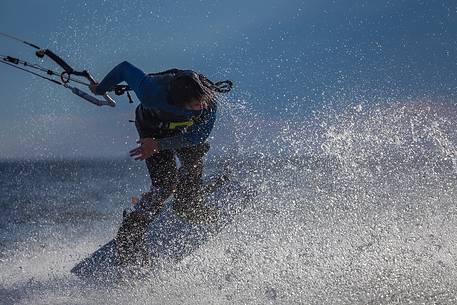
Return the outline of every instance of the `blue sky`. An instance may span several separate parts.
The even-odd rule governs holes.
[[[375,102],[420,96],[454,98],[457,84],[457,1],[401,0],[389,1],[337,0],[189,1],[39,1],[3,0],[0,15],[0,30],[51,49],[64,57],[77,69],[86,68],[99,79],[120,61],[127,60],[147,71],[158,71],[174,67],[195,69],[214,79],[233,79],[236,86],[231,98],[248,104],[251,110],[268,120],[306,119],[310,112],[331,100],[343,107],[358,96]],[[116,108],[97,108],[78,99],[64,89],[1,64],[0,69],[1,102],[0,121],[0,159],[19,158],[66,158],[123,156],[135,144],[136,132],[128,120],[132,118],[134,107],[121,97]],[[37,63],[31,48],[0,37],[0,54],[14,55]],[[49,61],[43,61],[44,66],[54,67]]]

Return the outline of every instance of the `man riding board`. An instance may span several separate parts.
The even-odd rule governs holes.
[[[132,210],[125,210],[122,224],[115,239],[119,258],[124,263],[134,262],[139,256],[142,260],[147,256],[144,237],[150,222],[158,215],[166,200],[174,193],[173,209],[183,215],[196,218],[202,203],[202,184],[203,158],[209,149],[209,145],[206,141],[214,125],[217,108],[217,92],[228,92],[233,84],[229,81],[220,82],[215,84],[202,75],[190,70],[171,69],[160,73],[150,74],[145,73],[128,62],[122,62],[109,72],[99,84],[93,84],[90,89],[94,94],[102,95],[124,80],[135,93],[140,101],[136,109],[135,123],[139,136],[138,147],[130,151],[130,155],[137,160],[145,160],[151,180],[151,189],[140,198]],[[175,156],[179,158],[181,165],[178,171]]]

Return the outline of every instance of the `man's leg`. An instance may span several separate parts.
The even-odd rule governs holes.
[[[177,152],[178,157],[181,163],[181,166],[178,172],[178,181],[173,209],[183,216],[185,214],[192,218],[199,217],[196,214],[203,204],[201,191],[202,191],[203,158],[209,149],[209,143],[205,143],[192,147],[179,149]]]
[[[163,151],[152,156],[145,161],[148,169],[151,180],[151,188],[150,192],[144,193],[132,212],[124,212],[124,220],[116,238],[118,251],[119,256],[123,262],[134,261],[137,255],[142,256],[147,255],[145,251],[144,236],[150,223],[159,212],[162,207],[165,200],[171,195],[175,188],[176,182],[176,165],[173,151]]]

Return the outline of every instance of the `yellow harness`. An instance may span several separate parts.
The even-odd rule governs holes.
[[[194,123],[194,119],[190,119],[192,120],[177,122],[169,122],[168,125],[168,129],[174,129],[182,127],[189,127],[193,125]]]

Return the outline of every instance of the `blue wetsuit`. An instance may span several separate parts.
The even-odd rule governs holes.
[[[175,106],[169,103],[168,85],[173,76],[169,74],[159,75],[148,75],[128,62],[124,61],[111,70],[100,83],[97,87],[97,94],[103,94],[109,90],[115,85],[125,81],[135,93],[140,101],[142,107],[147,109],[152,115],[153,119],[159,122],[164,122],[186,121],[192,118],[198,118],[194,124],[186,129],[182,132],[171,136],[158,139],[159,150],[165,150],[176,149],[193,146],[203,143],[208,137],[214,125],[217,107],[215,102],[206,109],[196,111],[190,110]]]

